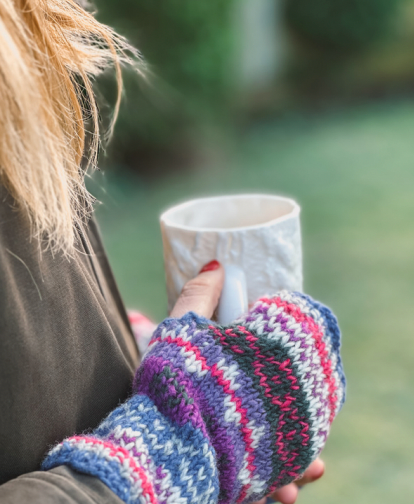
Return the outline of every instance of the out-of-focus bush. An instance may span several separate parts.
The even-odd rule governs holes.
[[[227,0],[211,0],[200,2],[191,0],[97,0],[98,17],[128,37],[130,41],[140,49],[149,67],[149,84],[137,85],[137,77],[125,71],[126,99],[123,104],[115,135],[108,152],[117,162],[145,170],[145,164],[158,153],[173,155],[191,151],[192,138],[199,125],[223,113],[228,98],[229,68],[232,50],[232,27],[230,14],[232,3]],[[104,95],[111,95],[112,83],[108,82],[103,85]]]
[[[413,56],[414,32],[414,0],[284,0],[284,14],[288,35],[287,39],[288,53],[284,72],[275,101],[275,108],[318,106],[324,106],[340,102],[358,100],[388,95],[404,95],[412,93],[414,78],[414,60]]]
[[[208,134],[225,139],[221,128],[212,128],[220,123],[228,126],[228,118],[242,125],[250,119],[308,106],[378,94],[409,92],[414,82],[414,0],[260,0],[95,0],[98,8],[98,17],[124,35],[141,50],[149,67],[149,83],[128,71],[124,72],[126,91],[114,137],[108,151],[107,164],[127,165],[141,173],[157,174],[161,169],[194,165],[194,157],[214,151],[203,145]],[[266,85],[252,86],[243,83],[243,69],[247,62],[252,76],[266,75]],[[100,86],[105,99],[111,103],[114,97],[114,80],[108,77]],[[268,63],[274,70],[267,72],[253,61]],[[271,57],[280,59],[272,65]],[[107,115],[102,107],[102,118]]]
[[[382,38],[388,34],[401,0],[292,0],[287,0],[286,5],[286,18],[291,27],[302,37],[321,46],[325,49],[336,51],[340,50],[346,52],[358,50]]]

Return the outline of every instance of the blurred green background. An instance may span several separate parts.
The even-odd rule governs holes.
[[[331,306],[338,315],[343,333],[343,358],[348,381],[348,401],[336,422],[323,457],[328,465],[325,478],[301,492],[299,502],[311,504],[383,504],[391,502],[410,502],[414,497],[414,394],[410,385],[414,382],[413,304],[414,300],[414,2],[410,0],[234,0],[193,1],[189,0],[97,0],[99,17],[129,37],[144,53],[156,78],[152,87],[140,85],[136,77],[126,73],[126,97],[113,141],[101,161],[102,169],[88,182],[100,201],[97,212],[112,265],[126,303],[160,321],[166,314],[166,299],[158,215],[171,204],[196,196],[251,191],[263,191],[292,196],[302,205],[305,290]],[[110,102],[113,81],[109,77],[98,84]]]

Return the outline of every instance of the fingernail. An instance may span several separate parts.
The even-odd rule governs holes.
[[[199,274],[209,271],[218,270],[216,269],[220,268],[220,264],[217,260],[213,260],[211,261],[205,265],[203,267],[200,271]]]

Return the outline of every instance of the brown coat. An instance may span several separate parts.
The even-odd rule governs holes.
[[[0,503],[5,504],[28,502],[32,504],[88,504],[100,502],[119,504],[119,499],[102,483],[93,477],[77,474],[64,466],[48,472],[37,472],[44,455],[52,445],[66,437],[96,427],[103,418],[130,394],[131,381],[139,360],[138,353],[121,299],[105,254],[95,222],[91,220],[84,232],[79,232],[77,251],[71,260],[47,250],[40,256],[37,241],[29,239],[30,233],[28,220],[13,207],[13,202],[4,189],[0,188]]]

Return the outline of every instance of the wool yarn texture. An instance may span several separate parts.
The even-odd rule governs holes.
[[[134,395],[111,413],[92,434],[68,438],[51,450],[43,464],[44,471],[60,465],[67,465],[79,472],[98,477],[126,504],[227,504],[252,502],[299,478],[324,447],[332,424],[345,399],[345,381],[340,354],[340,332],[336,318],[328,308],[302,294],[283,291],[276,295],[260,298],[247,314],[225,327],[190,312],[180,319],[167,319],[156,329],[134,381]]]

